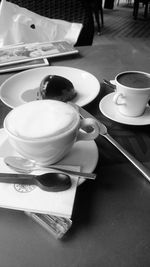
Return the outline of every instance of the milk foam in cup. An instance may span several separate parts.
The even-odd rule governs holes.
[[[27,103],[15,108],[9,112],[4,121],[4,128],[8,136],[10,142],[15,150],[20,153],[23,157],[35,160],[39,164],[45,166],[49,164],[52,164],[62,159],[70,150],[75,142],[82,140],[93,140],[98,136],[99,132],[99,128],[97,124],[96,120],[90,119],[80,119],[80,115],[75,108],[68,104],[60,101],[54,100],[40,100]],[[90,126],[93,130],[89,133],[84,132],[81,128],[86,126]]]
[[[116,92],[113,98],[114,104],[115,102],[118,111],[122,114],[126,116],[136,117],[141,116],[144,112],[147,104],[150,98],[150,74],[148,73],[143,72],[139,71],[128,71],[120,73],[115,77],[116,88]]]
[[[37,101],[27,104],[29,105],[23,105],[9,114],[7,122],[8,127],[10,132],[14,134],[15,136],[26,139],[35,139],[42,138],[55,137],[60,134],[71,129],[74,125],[78,123],[78,114],[72,109],[67,105],[64,105],[59,102],[53,101],[42,101],[37,103]],[[8,122],[11,121],[11,123]]]

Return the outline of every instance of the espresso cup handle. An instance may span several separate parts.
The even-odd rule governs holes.
[[[125,105],[126,103],[125,96],[121,93],[118,92],[117,94],[116,92],[113,98],[113,102],[118,105]]]
[[[80,126],[76,141],[85,140],[94,140],[99,134],[99,126],[95,119],[89,118],[85,118],[87,119],[82,119],[80,123]],[[89,129],[89,132],[85,132],[84,129]]]

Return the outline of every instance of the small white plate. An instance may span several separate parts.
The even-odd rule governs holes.
[[[100,84],[96,77],[89,73],[83,70],[79,69],[61,66],[49,66],[47,67],[38,68],[25,71],[12,76],[3,83],[0,88],[0,97],[3,102],[9,107],[13,108],[30,101],[36,100],[37,96],[37,91],[39,87],[41,81],[45,76],[50,75],[59,75],[64,77],[68,79],[73,83],[74,87],[77,92],[77,97],[72,101],[81,106],[83,106],[91,102],[98,94],[100,90]]]
[[[75,144],[72,149],[66,157],[62,160],[57,163],[60,165],[68,165],[81,166],[81,171],[83,172],[92,173],[95,168],[97,164],[98,160],[98,149],[96,144],[95,141],[80,141],[76,143]],[[1,129],[0,130],[0,157],[12,156],[16,156],[19,154],[18,153],[14,151],[14,150],[8,141],[7,136],[3,128]],[[79,184],[79,185],[85,181],[85,179],[81,178],[80,177]]]
[[[150,124],[150,107],[148,106],[147,106],[145,111],[144,114],[138,117],[130,117],[122,115],[117,110],[117,108],[114,102],[113,101],[113,97],[115,93],[111,93],[107,95],[100,101],[99,107],[102,113],[107,117],[112,120],[123,124],[132,125],[146,125]]]

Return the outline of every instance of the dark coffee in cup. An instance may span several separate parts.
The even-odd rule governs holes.
[[[118,75],[117,80],[119,83],[125,86],[135,88],[150,88],[150,76],[146,75],[145,73],[139,72],[125,72]]]

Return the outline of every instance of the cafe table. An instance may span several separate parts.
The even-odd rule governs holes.
[[[150,266],[150,184],[128,160],[110,143],[100,135],[96,140],[99,153],[99,158],[98,163],[94,172],[98,174],[95,181],[86,181],[78,187],[75,200],[72,217],[73,224],[62,240],[57,240],[39,225],[30,218],[24,212],[1,208],[0,211],[0,267],[22,267],[26,266],[45,267],[135,267],[146,267]],[[96,46],[86,47],[79,47],[79,55],[68,57],[53,59],[49,61],[52,66],[65,66],[82,69],[91,73],[99,80],[101,86],[99,95],[90,103],[83,107],[107,126],[110,135],[128,151],[146,166],[150,169],[150,125],[130,125],[118,122],[108,118],[99,110],[99,101],[107,94],[112,93],[112,89],[103,83],[103,79],[113,80],[117,73],[128,70],[138,70],[150,73],[150,42],[148,39],[142,42],[133,39],[128,42],[124,40],[120,41],[109,41]],[[2,127],[4,119],[10,108],[0,102],[0,122]],[[0,75],[0,84],[14,73]]]

